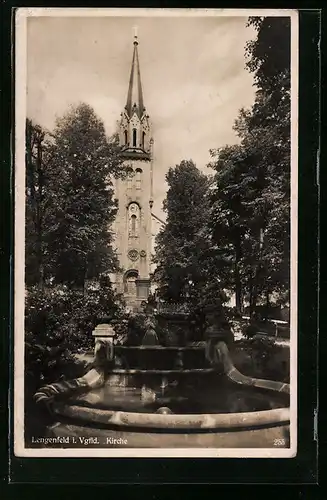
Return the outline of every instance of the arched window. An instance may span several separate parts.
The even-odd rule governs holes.
[[[131,217],[131,230],[132,236],[136,236],[136,230],[137,216],[133,214]]]
[[[125,144],[126,146],[128,141],[127,131],[126,129],[124,132],[124,136]]]
[[[129,270],[131,271],[127,271],[124,277],[124,292],[128,294],[129,295],[136,296],[137,294],[136,281],[138,278],[138,272],[135,270]]]
[[[144,150],[145,146],[145,135],[146,135],[144,131],[143,130],[142,139],[142,147]]]
[[[137,141],[137,132],[135,128],[133,130],[133,147],[136,147]]]
[[[141,189],[142,175],[142,170],[141,168],[137,168],[136,171],[136,189]]]
[[[138,238],[139,234],[139,227],[140,211],[139,207],[137,203],[131,203],[128,208],[129,233],[129,238]]]

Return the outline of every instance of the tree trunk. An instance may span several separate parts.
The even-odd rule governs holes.
[[[243,313],[242,312],[243,307],[242,292],[242,287],[241,283],[239,270],[238,263],[236,263],[235,266],[235,293],[236,309],[239,314]]]
[[[43,290],[44,284],[44,274],[43,255],[42,235],[38,235],[39,239],[38,244],[38,252],[37,250],[38,255],[37,260],[38,258],[38,271],[39,269],[38,276],[38,285],[41,290]]]
[[[270,304],[270,297],[269,290],[267,290],[266,293],[266,307],[265,318],[266,322],[268,320]]]
[[[38,283],[41,290],[43,289],[44,274],[43,243],[43,222],[42,218],[43,216],[42,211],[43,191],[44,187],[43,176],[42,167],[43,169],[42,146],[42,138],[39,138],[37,145],[37,163],[36,167],[38,176],[38,191],[36,201],[36,211],[37,233],[37,247],[38,271]]]
[[[235,295],[236,309],[239,314],[241,314],[243,309],[243,300],[242,285],[240,275],[240,268],[239,270],[241,256],[240,241],[238,241],[235,246],[235,264],[234,269],[235,291]]]
[[[250,311],[250,315],[251,319],[255,316],[257,303],[258,294],[257,285],[257,272],[253,283],[251,289],[251,294]]]
[[[83,295],[85,298],[87,291],[87,275],[88,273],[87,264],[85,264],[85,267],[83,279],[83,285],[82,283],[83,289]]]
[[[255,277],[251,277],[250,285],[249,304],[249,311],[250,321],[254,318],[256,310],[257,296],[257,292],[256,275]]]

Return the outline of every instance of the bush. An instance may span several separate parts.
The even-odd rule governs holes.
[[[141,345],[144,336],[146,332],[145,322],[146,318],[146,314],[138,313],[137,314],[133,314],[129,316],[126,326],[127,331],[127,335],[126,344],[133,346]]]
[[[99,321],[100,317],[109,314],[114,317],[118,317],[120,313],[119,307],[115,304],[113,294],[110,286],[103,284],[96,290],[91,289],[84,293],[80,290],[73,290],[63,286],[46,287],[43,291],[36,287],[32,287],[27,290],[25,314],[25,361],[26,371],[28,379],[34,379],[35,383],[54,381],[64,374],[69,378],[75,375],[76,363],[72,355],[80,350],[93,348],[92,331]]]
[[[255,367],[259,370],[259,374],[264,376],[266,378],[287,381],[289,374],[287,368],[282,366],[279,360],[283,348],[277,345],[274,339],[263,337],[256,337],[251,340],[251,345],[252,359]]]
[[[255,323],[251,323],[249,324],[245,324],[242,328],[242,332],[245,337],[249,339],[249,338],[253,338],[258,332],[259,331],[258,327]]]

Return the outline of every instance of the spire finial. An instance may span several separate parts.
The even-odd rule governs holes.
[[[138,53],[137,27],[135,25],[134,30],[134,43],[133,56],[130,76],[128,92],[126,106],[127,113],[130,117],[136,112],[140,119],[143,115],[144,111],[143,95],[142,90]]]
[[[138,27],[136,26],[133,27],[134,31],[134,44],[138,44]]]

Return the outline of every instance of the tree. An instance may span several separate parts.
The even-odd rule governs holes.
[[[37,284],[41,288],[43,287],[47,253],[46,243],[47,223],[47,217],[49,209],[49,190],[51,171],[49,164],[49,146],[46,131],[39,126],[34,124],[31,120],[26,120],[26,188],[25,192],[26,198],[26,245],[25,249],[26,261],[26,282],[29,286]]]
[[[291,49],[290,45],[291,41],[290,24],[290,17],[275,17],[250,17],[248,21],[248,26],[252,26],[257,32],[257,38],[248,42],[245,49],[245,53],[247,60],[246,65],[249,71],[254,73],[255,83],[258,89],[268,94],[281,93],[290,89],[290,71]]]
[[[52,187],[52,222],[49,237],[49,246],[51,250],[53,281],[80,287],[85,285],[86,280],[97,278],[102,273],[114,272],[117,268],[118,262],[112,246],[112,238],[111,226],[117,211],[112,182],[113,178],[125,173],[120,157],[120,149],[116,138],[107,140],[103,123],[95,114],[91,107],[85,104],[72,108],[58,123],[52,137],[51,160],[57,174],[57,181]]]
[[[208,229],[208,224],[210,216],[209,205],[209,196],[212,179],[201,172],[192,161],[184,161],[169,170],[166,177],[169,188],[164,203],[164,209],[167,214],[167,222],[158,235],[156,241],[155,261],[157,265],[155,273],[155,279],[159,286],[159,296],[165,301],[185,306],[189,314],[189,325],[195,338],[202,339],[208,327],[211,332],[224,332],[229,335],[229,326],[225,316],[224,303],[228,300],[223,288],[223,279],[224,268],[220,255]]]
[[[262,238],[260,256],[262,261],[261,268],[265,270],[262,274],[262,284],[260,292],[265,295],[268,310],[270,293],[276,292],[288,300],[290,265],[290,117],[291,113],[290,104],[290,18],[267,18],[258,19],[250,18],[248,23],[254,26],[257,31],[257,39],[247,44],[246,53],[248,58],[247,65],[248,69],[253,72],[258,90],[255,103],[252,112],[246,121],[249,133],[244,135],[239,134],[244,144],[253,148],[255,142],[261,153],[261,167],[266,169],[267,182],[262,191],[262,199],[266,206],[267,215],[265,225],[261,230]]]
[[[207,235],[205,229],[208,215],[207,204],[208,177],[199,171],[193,162],[184,160],[174,168],[170,168],[166,176],[166,180],[169,186],[164,204],[164,210],[167,214],[167,222],[156,238],[155,259],[156,267],[155,278],[159,285],[159,295],[165,300],[173,302],[183,302],[196,296],[206,278],[200,264],[200,260],[203,253],[208,247]]]
[[[272,293],[286,297],[289,286],[290,240],[290,57],[289,50],[290,30],[289,21],[285,18],[250,18],[249,24],[254,26],[258,33],[256,40],[249,42],[246,47],[247,68],[254,73],[257,89],[255,102],[250,110],[241,110],[235,124],[235,129],[240,138],[240,145],[228,146],[211,152],[214,160],[210,165],[216,170],[215,185],[212,191],[211,202],[212,217],[211,230],[216,243],[220,242],[225,258],[231,261],[226,280],[227,284],[236,294],[237,308],[241,309],[244,294],[248,298],[250,305],[250,315],[254,314],[258,301],[266,300],[267,310]]]
[[[31,383],[39,384],[41,378],[48,380],[58,377],[69,364],[75,366],[72,354],[80,347],[90,347],[91,333],[101,316],[109,314],[117,319],[121,314],[121,304],[114,294],[110,280],[106,275],[117,268],[117,260],[112,245],[112,236],[110,227],[116,212],[112,181],[114,177],[123,176],[127,173],[120,160],[120,150],[116,136],[108,140],[102,123],[89,106],[81,104],[68,112],[58,123],[52,135],[27,119],[26,128],[26,294],[25,320],[26,346],[26,373]]]
[[[235,291],[236,305],[238,312],[242,311],[245,281],[244,270],[244,240],[249,234],[248,222],[251,215],[249,209],[244,202],[250,191],[249,161],[240,145],[234,146],[227,146],[218,151],[212,152],[212,156],[217,160],[210,165],[216,170],[215,182],[210,193],[211,213],[208,224],[212,232],[212,238],[216,244],[221,263],[221,267],[224,271],[223,276],[223,285],[225,289]]]

